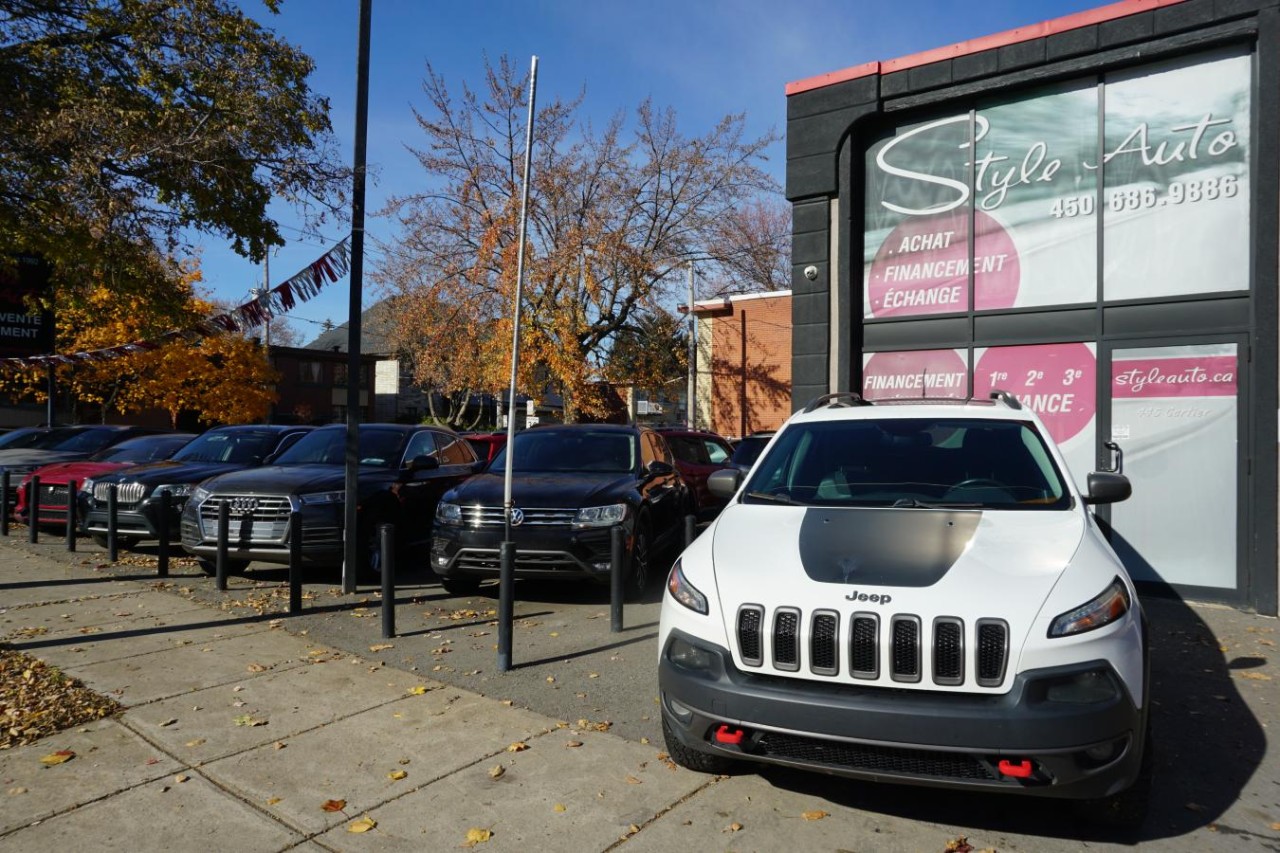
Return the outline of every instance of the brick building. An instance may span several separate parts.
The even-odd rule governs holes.
[[[739,438],[758,430],[778,428],[791,412],[792,305],[790,291],[776,291],[695,302],[694,311],[697,323],[698,355],[695,424],[731,438]]]

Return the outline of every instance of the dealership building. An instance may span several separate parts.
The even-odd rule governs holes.
[[[1075,481],[1122,458],[1134,497],[1098,510],[1131,574],[1152,589],[1277,614],[1277,313],[1280,108],[1280,0],[1127,0],[1090,11],[894,60],[870,62],[788,85],[786,192],[793,206],[792,406],[832,390],[861,389],[865,397],[986,397],[994,388],[1011,391],[1038,413],[1061,446]]]

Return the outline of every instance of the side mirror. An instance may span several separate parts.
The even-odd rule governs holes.
[[[440,467],[439,461],[434,457],[427,455],[419,455],[412,458],[405,467],[408,472],[412,472],[436,470]]]
[[[743,473],[735,468],[726,468],[711,473],[707,480],[707,487],[713,496],[727,499],[732,497],[738,490],[742,481]]]
[[[1121,474],[1103,471],[1088,474],[1088,494],[1082,496],[1084,503],[1097,505],[1108,504],[1124,500],[1130,497],[1132,492],[1131,484],[1128,478]]]
[[[645,474],[646,478],[652,478],[669,475],[675,472],[675,467],[664,461],[656,460],[648,464],[645,470]]]

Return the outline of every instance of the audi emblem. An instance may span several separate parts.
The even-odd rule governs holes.
[[[229,502],[229,513],[232,515],[241,515],[252,514],[256,509],[258,505],[258,499],[254,497],[234,497]]]
[[[513,526],[519,526],[524,520],[524,514],[521,509],[513,507],[510,513],[510,521]]]

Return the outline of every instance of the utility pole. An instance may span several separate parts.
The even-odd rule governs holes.
[[[697,357],[696,320],[694,314],[695,287],[694,282],[694,262],[690,260],[688,266],[688,318],[689,322],[688,341],[688,376],[687,399],[687,416],[688,426],[691,430],[697,428],[696,397]]]

